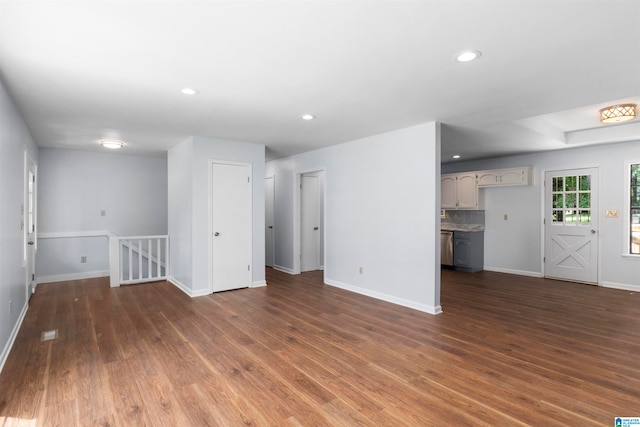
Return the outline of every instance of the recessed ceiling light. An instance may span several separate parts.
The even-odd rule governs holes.
[[[183,88],[181,91],[182,94],[187,95],[195,95],[199,93],[198,91],[192,88]]]
[[[453,155],[452,158],[455,159],[459,159],[462,157],[459,155]]]
[[[463,51],[455,55],[454,58],[457,62],[469,62],[477,59],[481,57],[481,52],[476,50],[466,50],[468,51]]]
[[[124,146],[124,142],[118,140],[112,139],[105,139],[100,141],[100,143],[104,148],[113,149],[119,149],[123,147]]]
[[[303,120],[312,120],[316,118],[314,115],[310,114],[305,114],[301,116]]]

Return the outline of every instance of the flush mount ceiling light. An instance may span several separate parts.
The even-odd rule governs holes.
[[[312,120],[316,118],[314,115],[310,114],[305,114],[300,117],[304,120]]]
[[[600,121],[603,123],[615,123],[634,119],[636,116],[636,104],[621,104],[607,107],[600,109]]]
[[[198,91],[192,88],[183,88],[181,91],[182,94],[187,95],[195,95],[199,93]]]
[[[113,149],[119,149],[123,147],[124,146],[124,142],[118,140],[112,139],[105,139],[100,141],[100,143],[104,148]]]
[[[455,55],[454,58],[457,62],[469,62],[477,59],[481,57],[482,53],[480,51],[474,50],[466,50],[468,51],[463,51]]]

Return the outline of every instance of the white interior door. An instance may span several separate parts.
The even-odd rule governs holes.
[[[274,220],[275,186],[274,188],[275,180],[274,176],[265,178],[265,262],[266,266],[273,267],[274,261]]]
[[[302,174],[301,179],[301,272],[307,271],[318,270],[320,267],[320,180],[318,176],[306,175]]]
[[[24,211],[25,243],[26,274],[27,292],[27,299],[35,292],[36,283],[35,276],[35,256],[37,244],[36,237],[36,207],[37,203],[36,190],[36,167],[32,160],[26,158],[26,201]]]
[[[212,281],[211,290],[215,292],[251,286],[252,224],[251,197],[252,193],[250,180],[251,172],[249,165],[241,164],[231,164],[212,162],[211,202],[212,250]]]
[[[597,168],[546,172],[545,183],[545,276],[558,279],[591,283],[597,283],[598,245]]]

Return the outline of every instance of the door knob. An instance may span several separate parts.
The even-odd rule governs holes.
[[[319,227],[314,227],[314,230],[319,230]]]
[[[591,232],[591,234],[595,234],[596,232],[596,230],[592,229]]]
[[[30,241],[29,240],[28,245],[34,245],[34,241]]]
[[[214,232],[214,236],[218,236],[221,234],[218,232]]]
[[[273,226],[268,226],[269,229],[273,229]]]

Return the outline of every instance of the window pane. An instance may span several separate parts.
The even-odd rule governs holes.
[[[566,194],[566,207],[570,208],[574,208],[577,207],[576,200],[576,194],[574,193],[572,194]]]
[[[574,210],[565,210],[564,212],[564,216],[565,224],[574,224],[576,221],[576,211]]]
[[[562,208],[564,207],[564,203],[563,194],[553,194],[553,208]]]
[[[590,211],[591,210],[580,210],[579,213],[579,222],[582,224],[586,224],[591,222]]]
[[[577,188],[577,177],[575,176],[568,176],[564,178],[566,178],[565,189],[567,191],[575,191]]]
[[[579,190],[584,191],[588,191],[591,189],[590,186],[590,175],[582,175],[584,176],[580,176],[580,181]]]
[[[563,211],[561,210],[553,210],[552,214],[553,222],[558,222],[562,223],[563,221]]]
[[[589,193],[580,193],[579,196],[579,207],[582,208],[590,208],[591,206],[590,202],[591,194]]]
[[[565,190],[564,189],[563,182],[563,177],[553,177],[553,179],[552,188],[554,192],[561,191]]]

